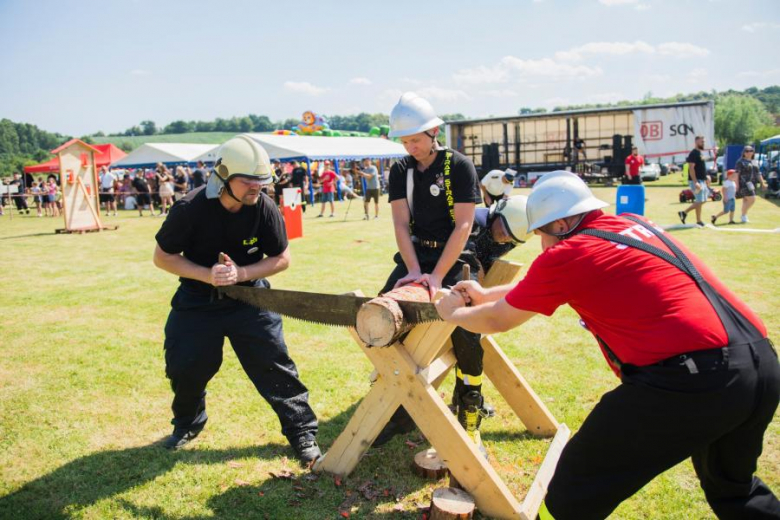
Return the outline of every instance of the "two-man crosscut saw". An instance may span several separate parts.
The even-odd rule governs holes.
[[[362,305],[372,300],[373,298],[350,295],[337,295],[246,286],[232,285],[218,288],[220,293],[258,308],[300,320],[338,326],[354,327],[356,323],[356,316]],[[397,300],[406,322],[412,324],[441,320],[434,304],[428,303]]]

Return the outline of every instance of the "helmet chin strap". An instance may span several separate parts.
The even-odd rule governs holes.
[[[438,145],[435,134],[432,134],[427,131],[424,131],[425,135],[426,135],[432,139],[432,146],[429,155],[433,155],[438,149]]]
[[[584,213],[579,216],[579,218],[576,223],[567,231],[559,233],[549,233],[562,240],[569,237],[570,235],[574,233],[581,223],[587,214],[588,213]]]
[[[230,196],[235,200],[243,205],[243,201],[237,198],[233,193],[229,185],[229,184],[228,180],[220,178],[219,176],[220,179],[223,183],[224,189],[228,194]],[[216,175],[216,171],[212,174]]]

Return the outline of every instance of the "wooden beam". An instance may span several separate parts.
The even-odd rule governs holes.
[[[481,513],[487,516],[501,518],[519,518],[521,506],[504,483],[457,421],[455,417],[433,387],[420,377],[406,385],[402,404],[412,417],[423,434],[430,442],[462,487],[472,495]]]
[[[493,265],[486,275],[482,285],[485,287],[491,287],[508,284],[519,280],[522,264],[501,260],[497,260]]]
[[[528,430],[531,434],[547,437],[555,435],[558,430],[558,423],[548,409],[491,336],[484,336],[481,341],[484,352],[484,372]]]
[[[549,448],[546,456],[521,506],[521,517],[525,520],[535,520],[542,503],[545,497],[559,459],[563,449],[570,435],[570,429],[564,424],[560,424],[558,431],[552,441]]]
[[[426,368],[420,371],[427,382],[435,387],[440,386],[434,383],[436,381],[444,378],[457,361],[453,350],[450,348],[446,353],[438,358]]]
[[[377,381],[355,411],[345,428],[324,456],[318,459],[312,469],[317,472],[323,471],[337,475],[346,476],[352,472],[361,458],[371,446],[376,438],[400,405],[400,396],[396,390],[390,391],[384,379],[380,376]]]

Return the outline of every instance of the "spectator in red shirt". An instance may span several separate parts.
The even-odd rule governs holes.
[[[632,147],[631,154],[627,158],[625,162],[626,168],[626,176],[628,180],[628,184],[642,184],[640,169],[645,163],[644,158],[638,154],[638,150],[637,147]]]
[[[780,366],[763,322],[694,255],[650,221],[633,215],[619,217],[605,214],[599,209],[608,205],[596,199],[580,178],[568,172],[551,172],[537,182],[526,204],[530,230],[541,236],[543,252],[532,264],[526,277],[516,285],[485,289],[472,281],[459,282],[437,305],[442,318],[475,333],[503,332],[517,326],[539,313],[550,316],[559,305],[568,304],[580,315],[582,325],[592,333],[611,367],[619,376],[623,384],[604,395],[563,451],[540,513],[540,519],[607,518],[617,506],[660,473],[691,457],[705,496],[719,519],[780,518],[780,503],[770,489],[754,474],[764,435],[780,400]]]
[[[335,209],[334,200],[336,189],[336,181],[337,177],[334,171],[331,170],[331,161],[325,161],[325,169],[320,175],[319,179],[322,186],[322,202],[321,211],[317,218],[323,217],[326,205],[326,203],[330,203],[330,217],[334,217]]]

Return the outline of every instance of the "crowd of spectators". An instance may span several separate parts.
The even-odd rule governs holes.
[[[137,210],[142,217],[147,209],[152,216],[165,216],[172,205],[191,191],[205,185],[210,174],[210,167],[199,161],[194,168],[187,164],[172,166],[159,163],[153,168],[119,169],[101,168],[98,173],[98,192],[101,209],[106,216],[117,216],[119,210]],[[309,163],[294,161],[283,163],[274,160],[274,182],[262,190],[281,205],[284,188],[301,188],[304,212],[310,196],[310,187],[313,188],[314,203],[330,204],[330,215],[335,214],[334,201],[361,197],[365,199],[367,209],[369,200],[375,200],[375,215],[378,215],[378,196],[386,189],[386,179],[378,173],[377,164],[368,159],[361,161],[341,161],[338,170],[332,161],[311,162],[312,174],[308,174]],[[60,188],[59,176],[55,174],[35,179],[32,175],[15,173],[12,179],[2,184],[16,186],[16,194],[3,193],[0,207],[0,215],[4,214],[5,206],[13,204],[21,214],[31,214],[31,207],[41,216],[60,216],[62,209],[62,194]]]

